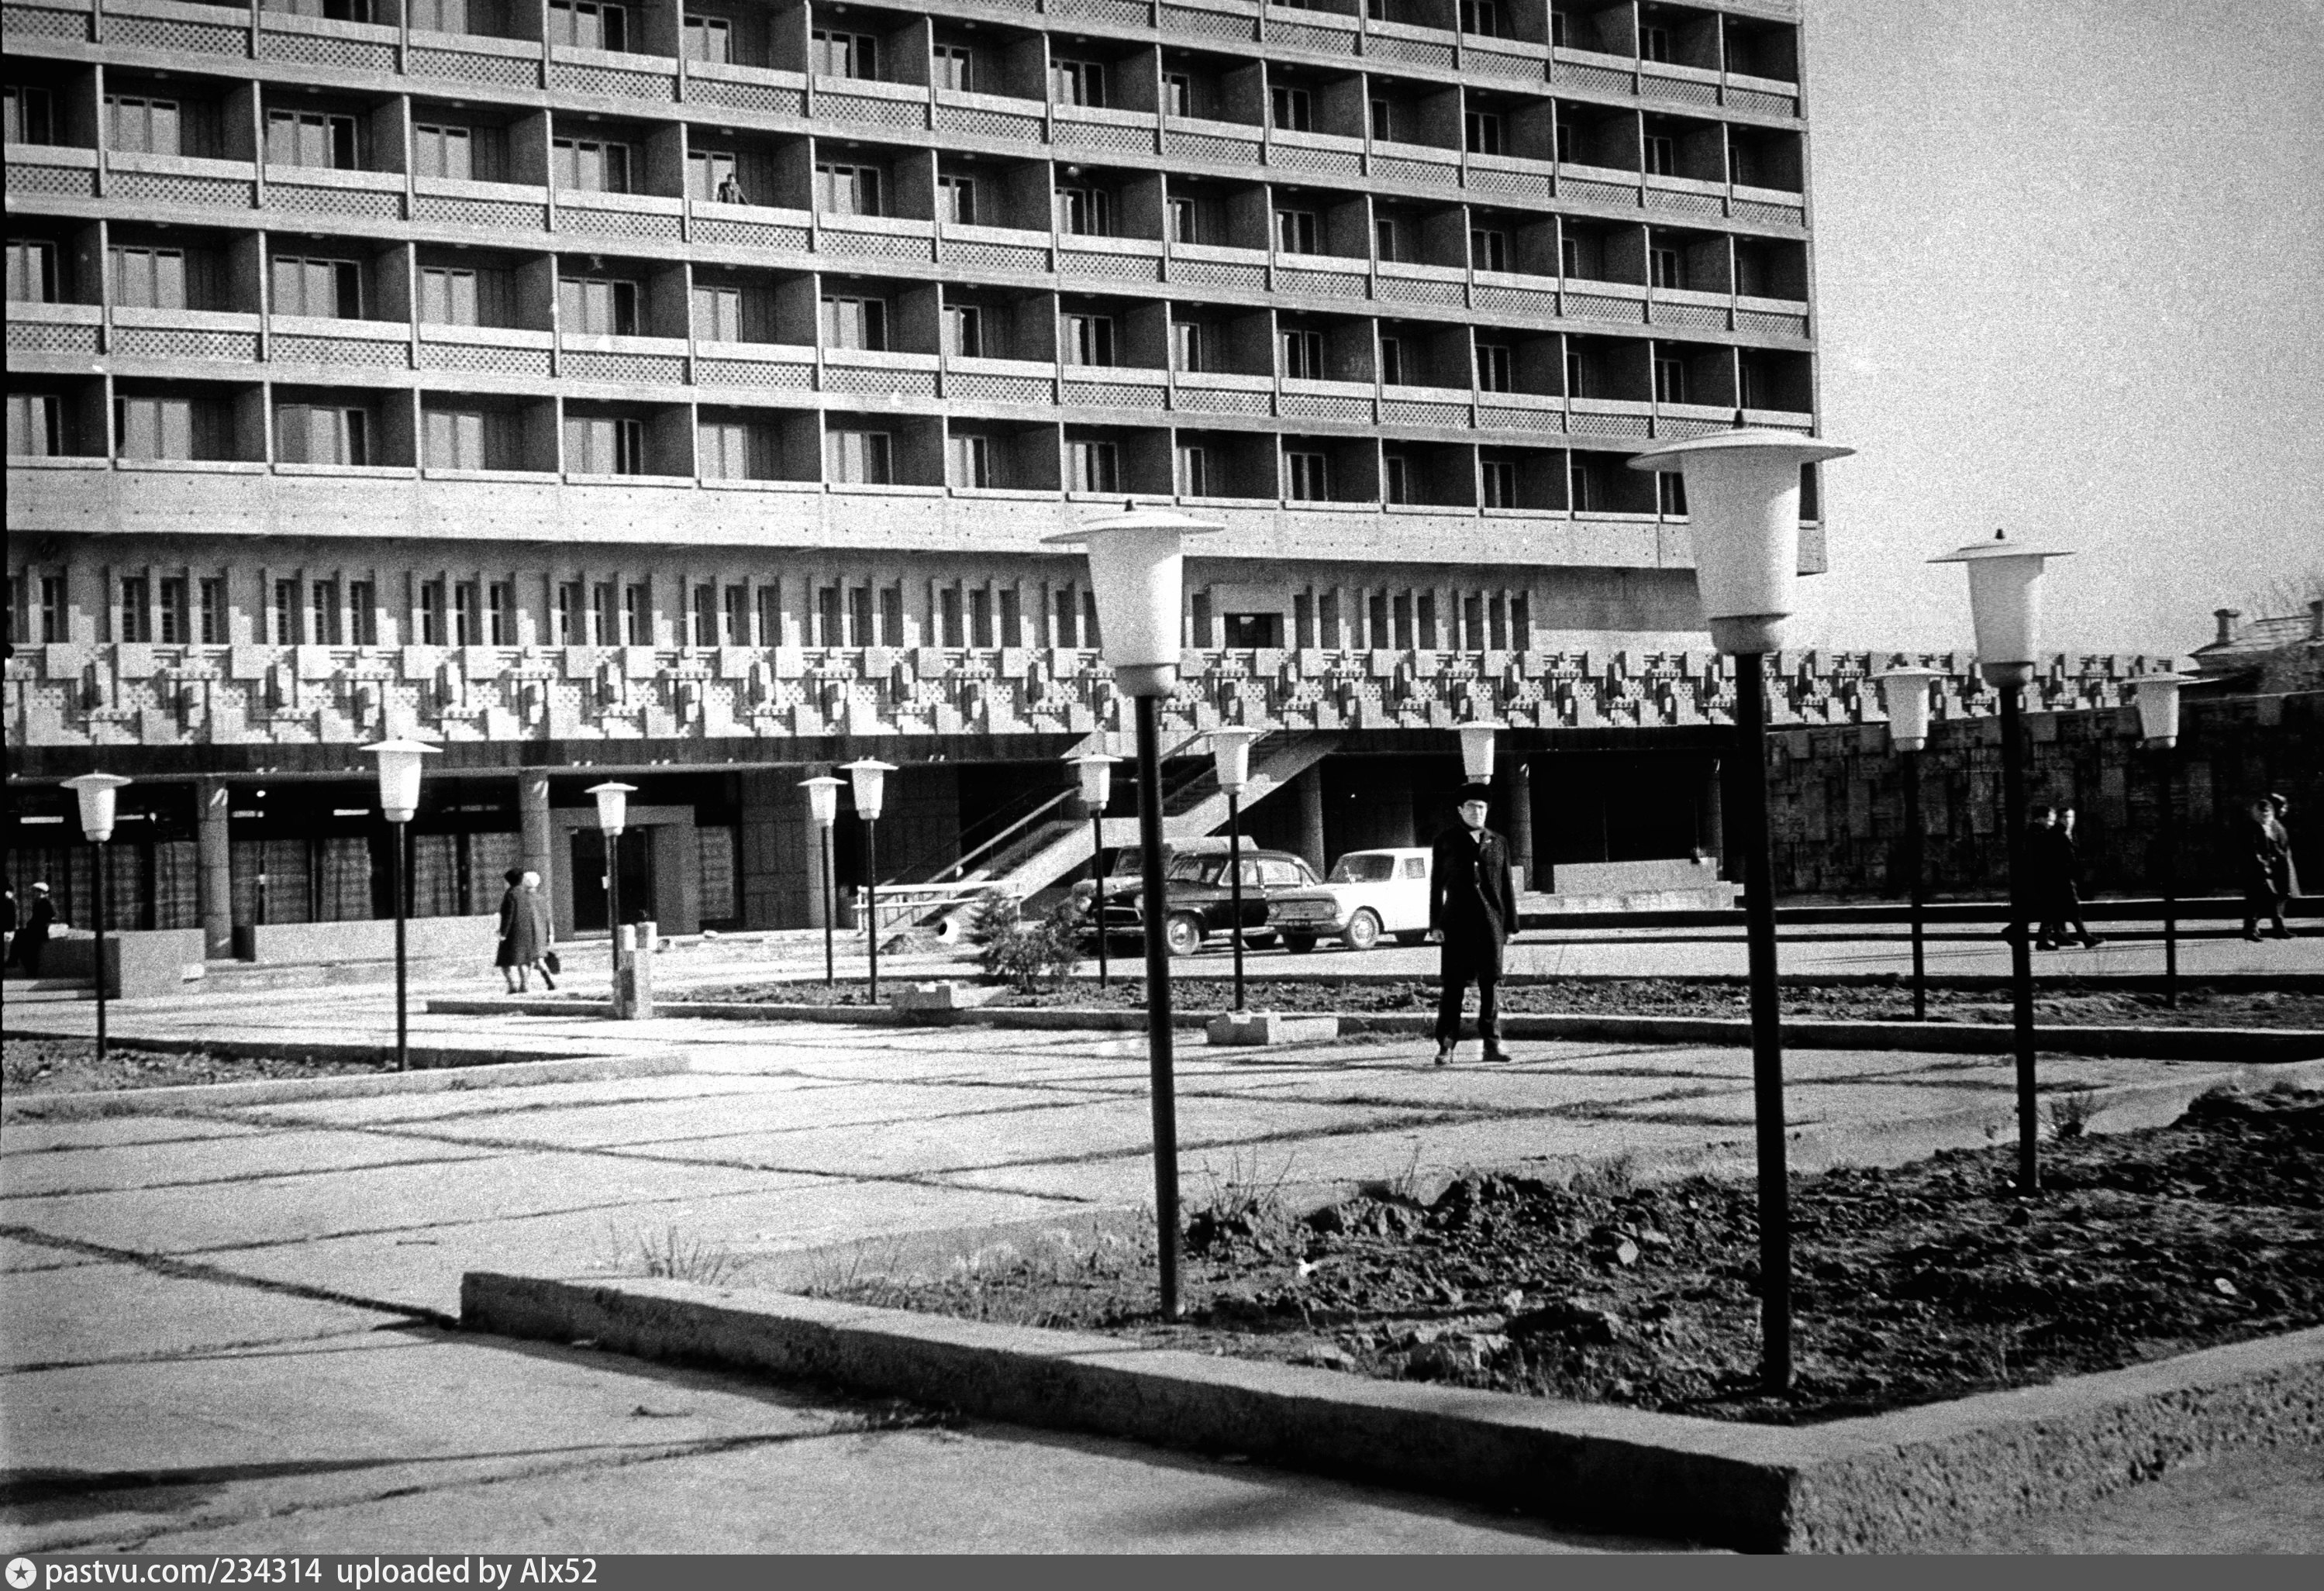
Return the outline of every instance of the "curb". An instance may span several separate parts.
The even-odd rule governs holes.
[[[1930,1545],[2009,1518],[2092,1498],[2223,1451],[2324,1440],[2324,1328],[2063,1382],[1809,1428],[1756,1426],[1418,1384],[1131,1345],[1111,1338],[1006,1326],[678,1282],[579,1283],[470,1271],[462,1279],[462,1326],[521,1338],[575,1341],[650,1359],[819,1380],[1041,1428],[1084,1430],[1183,1448],[1238,1451],[1271,1463],[1492,1503],[1566,1523],[1782,1552],[1898,1551]]]
[[[430,1093],[684,1073],[691,1067],[680,1051],[598,1057],[510,1059],[506,1053],[437,1050],[413,1051],[414,1071],[401,1072],[199,1084],[12,1098],[0,1106],[0,1122],[62,1121],[327,1099]],[[392,1065],[393,1051],[368,1045],[269,1045],[257,1042],[213,1044],[185,1041],[137,1041],[137,1046],[272,1058],[290,1050],[303,1057],[360,1058],[383,1055]]]

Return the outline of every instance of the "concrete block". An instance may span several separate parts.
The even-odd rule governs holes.
[[[1338,1037],[1340,1025],[1337,1016],[1287,1016],[1270,1012],[1231,1012],[1213,1016],[1206,1025],[1206,1042],[1214,1046],[1255,1047],[1329,1041]]]

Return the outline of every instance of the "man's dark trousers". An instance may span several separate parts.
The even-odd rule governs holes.
[[[1499,1051],[1498,983],[1502,972],[1503,947],[1517,916],[1507,840],[1489,830],[1472,831],[1458,826],[1438,836],[1432,849],[1430,924],[1442,935],[1441,993],[1435,1035],[1440,1050],[1453,1045],[1459,1038],[1462,1004],[1467,985],[1475,982],[1480,993],[1479,1030],[1489,1053]]]

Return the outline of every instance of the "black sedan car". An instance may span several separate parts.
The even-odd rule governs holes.
[[[1231,867],[1236,865],[1226,853],[1174,855],[1165,869],[1166,940],[1173,955],[1191,954],[1213,936],[1222,938],[1234,929]],[[1241,931],[1248,944],[1273,943],[1277,933],[1268,925],[1269,896],[1316,886],[1316,877],[1305,860],[1294,853],[1245,848],[1240,855],[1242,906]],[[1144,887],[1115,878],[1110,880],[1101,923],[1108,937],[1142,935],[1145,919]]]

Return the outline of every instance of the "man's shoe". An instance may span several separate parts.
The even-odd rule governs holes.
[[[2288,927],[2279,924],[2272,930],[2271,936],[2280,940],[2289,940],[2293,936]]]
[[[2058,948],[2056,942],[2046,938],[2036,941],[2034,948],[2040,951],[2053,951]]]
[[[2253,943],[2261,943],[2262,935],[2255,929],[2246,929],[2242,935],[2247,941]]]
[[[1510,1053],[1498,1044],[1486,1046],[1482,1059],[1489,1063],[1509,1063],[1514,1060]]]
[[[2105,943],[2105,938],[2086,933],[2083,936],[2083,943],[2085,948],[2094,948]]]
[[[1454,1047],[1450,1044],[1440,1044],[1435,1053],[1433,1062],[1439,1067],[1449,1065],[1453,1058]]]

